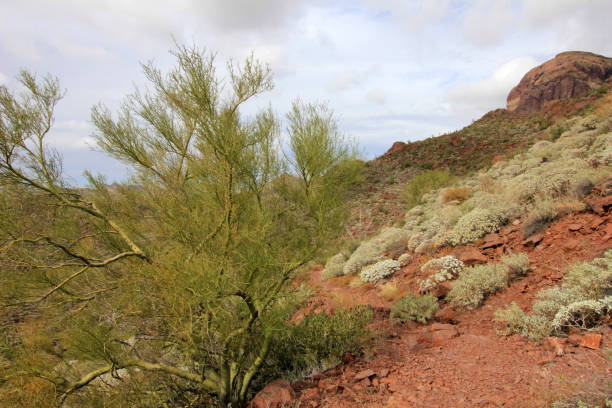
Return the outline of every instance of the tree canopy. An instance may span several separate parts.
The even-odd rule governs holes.
[[[7,398],[23,380],[38,391],[11,397],[17,406],[46,406],[52,393],[56,404],[135,406],[241,404],[266,377],[279,372],[275,364],[293,365],[279,351],[295,353],[295,362],[302,361],[299,353],[314,353],[317,361],[358,346],[367,316],[363,311],[348,312],[340,322],[307,319],[302,325],[289,324],[290,317],[310,293],[306,287],[290,284],[298,273],[332,238],[344,220],[343,188],[354,174],[352,146],[338,131],[337,121],[326,105],[295,102],[288,116],[288,151],[283,151],[280,120],[270,107],[250,117],[240,113],[245,102],[273,88],[271,70],[252,56],[240,64],[229,61],[225,78],[217,74],[214,54],[180,45],[173,52],[177,65],[164,74],[152,62],[141,66],[150,86],[127,96],[116,114],[100,103],[91,110],[98,147],[134,170],[131,181],[110,188],[103,177],[88,174],[89,188],[70,187],[62,172],[62,156],[44,143],[53,125],[54,109],[63,96],[58,80],[49,76],[39,79],[25,71],[18,76],[26,91],[17,96],[2,85],[0,92],[0,248],[2,312],[7,322],[1,329],[2,381]],[[343,340],[332,346],[308,331],[322,327]]]

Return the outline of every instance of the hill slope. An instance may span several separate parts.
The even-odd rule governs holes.
[[[612,138],[612,94],[607,93],[610,78],[592,84],[594,90],[570,98],[549,100],[534,112],[495,110],[461,131],[411,144],[395,144],[390,151],[367,165],[365,182],[353,198],[355,217],[347,230],[363,240],[358,247],[346,248],[325,266],[319,266],[304,278],[318,293],[305,313],[316,313],[359,304],[371,306],[376,311],[372,326],[379,334],[374,345],[359,356],[346,356],[344,363],[292,385],[298,393],[296,405],[317,407],[552,406],[601,406],[612,397],[612,298]],[[426,193],[415,208],[409,209],[400,197],[414,177],[428,169],[446,169],[457,177],[448,186]],[[436,309],[428,311],[411,303],[398,306],[404,295],[414,299],[434,299]],[[561,54],[562,59],[577,64],[592,59],[592,54]],[[395,225],[366,240],[383,225]],[[425,324],[413,322],[417,315]]]

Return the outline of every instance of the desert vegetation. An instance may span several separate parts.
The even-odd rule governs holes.
[[[293,313],[310,297],[308,288],[290,284],[301,268],[316,256],[341,226],[345,215],[343,192],[355,171],[352,143],[338,132],[335,116],[326,105],[296,101],[287,116],[289,145],[279,144],[279,119],[270,107],[250,117],[241,113],[242,105],[273,87],[270,69],[251,56],[241,64],[229,63],[225,83],[217,73],[214,54],[179,45],[173,53],[177,64],[165,73],[150,63],[142,66],[150,85],[128,96],[116,114],[100,103],[91,110],[99,148],[132,168],[130,182],[110,189],[102,176],[87,174],[88,188],[76,188],[65,181],[60,153],[48,147],[45,141],[53,125],[55,108],[64,94],[57,79],[50,76],[39,78],[25,71],[18,77],[25,90],[20,96],[0,86],[0,244],[2,320],[0,375],[0,399],[12,406],[204,406],[240,406],[272,376],[295,377],[337,360],[346,351],[356,352],[364,341],[368,311],[361,310],[309,316],[298,323],[289,323]]]

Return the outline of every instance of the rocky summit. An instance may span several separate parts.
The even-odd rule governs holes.
[[[507,109],[513,112],[525,114],[531,114],[540,111],[547,102],[560,99],[585,96],[592,91],[611,81],[612,75],[612,58],[610,58],[587,52],[570,51],[561,53],[554,58],[532,69],[525,75],[517,86],[512,89],[507,98]]]

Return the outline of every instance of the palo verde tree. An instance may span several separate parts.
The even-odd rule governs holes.
[[[91,186],[86,189],[70,187],[62,174],[61,156],[44,142],[52,127],[54,109],[63,94],[56,79],[48,77],[41,80],[24,71],[19,78],[26,91],[19,97],[0,86],[0,251],[3,315],[13,326],[28,327],[33,337],[3,331],[5,350],[2,379],[6,387],[25,378],[36,378],[41,388],[49,384],[58,404],[153,406],[175,404],[238,406],[248,398],[277,352],[291,341],[289,319],[308,291],[291,283],[299,270],[317,254],[338,228],[343,216],[343,193],[338,179],[354,173],[341,170],[352,158],[352,152],[338,132],[335,120],[325,106],[295,103],[289,117],[289,152],[282,152],[279,120],[269,107],[250,118],[241,114],[243,104],[273,87],[270,70],[251,56],[242,64],[229,63],[225,80],[217,76],[214,55],[180,45],[174,52],[176,66],[164,74],[151,63],[142,66],[150,87],[129,94],[116,114],[100,104],[91,110],[98,147],[134,170],[129,184],[108,186],[102,178],[87,174]],[[364,315],[356,315],[352,329],[357,333]],[[121,400],[110,398],[120,389]]]

